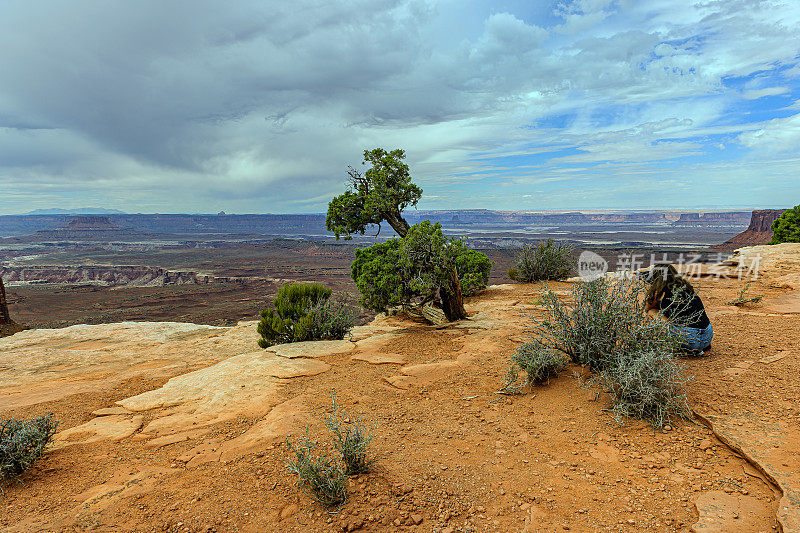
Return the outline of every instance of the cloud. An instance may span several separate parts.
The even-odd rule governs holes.
[[[524,2],[510,2],[499,12],[491,2],[457,3],[433,0],[250,2],[221,3],[209,0],[120,3],[81,0],[35,3],[12,0],[0,4],[0,47],[11,52],[0,56],[0,190],[8,198],[0,212],[20,212],[57,203],[78,208],[90,197],[110,207],[134,211],[323,211],[326,198],[342,190],[345,165],[359,163],[361,150],[377,146],[406,148],[416,179],[437,198],[424,208],[459,206],[483,198],[489,203],[472,207],[515,208],[519,197],[544,183],[566,192],[583,184],[583,174],[601,166],[636,180],[645,175],[660,184],[658,165],[716,164],[720,157],[759,159],[764,169],[794,156],[795,122],[785,116],[798,90],[796,36],[800,28],[800,6],[792,2],[743,1],[707,2],[561,1],[551,12]],[[503,187],[495,194],[475,194],[482,180]],[[735,139],[741,151],[718,149]],[[731,189],[745,203],[758,200]]]
[[[787,87],[768,87],[768,88],[748,90],[743,92],[742,96],[746,99],[751,100],[761,98],[768,96],[773,96],[785,94],[790,92],[790,89]]]
[[[789,117],[773,119],[762,123],[757,130],[744,132],[737,137],[737,141],[746,147],[770,153],[787,152],[797,156],[798,146],[800,146],[800,113]]]

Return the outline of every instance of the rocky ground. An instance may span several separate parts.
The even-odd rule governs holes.
[[[0,340],[0,418],[37,416],[51,411],[62,422],[52,451],[16,484],[5,486],[0,531],[356,531],[650,531],[798,531],[800,461],[799,302],[800,247],[785,246],[772,254],[748,292],[765,298],[742,308],[729,305],[745,282],[704,276],[698,285],[717,332],[708,357],[685,360],[690,402],[697,415],[659,432],[636,420],[620,425],[606,412],[607,398],[590,385],[582,368],[572,366],[549,384],[514,398],[496,394],[529,316],[537,317],[540,285],[498,285],[467,302],[470,319],[439,329],[382,317],[354,331],[353,339],[258,349],[252,321],[228,328],[164,322],[72,326],[56,330],[28,330]],[[351,422],[361,420],[375,428],[374,453],[378,460],[372,473],[349,479],[350,500],[339,509],[325,510],[299,490],[284,466],[290,451],[285,443],[306,433],[324,444],[330,440],[323,422],[335,391]],[[553,283],[550,287],[566,295],[569,283]]]

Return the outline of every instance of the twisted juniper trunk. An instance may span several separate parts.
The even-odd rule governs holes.
[[[441,288],[440,295],[442,302],[442,309],[449,321],[454,321],[467,318],[466,309],[465,311],[462,291],[457,271],[455,266],[453,266],[450,275],[449,283]]]
[[[410,226],[406,220],[402,217],[399,211],[394,212],[385,214],[385,219],[389,224],[401,238],[406,236],[410,228]]]
[[[0,277],[0,324],[9,323],[11,322],[7,304],[6,295],[3,283]]]

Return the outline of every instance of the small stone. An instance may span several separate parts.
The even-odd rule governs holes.
[[[283,508],[280,512],[280,518],[283,519],[293,516],[299,509],[297,505],[291,504]]]
[[[410,518],[415,525],[418,525],[422,523],[423,519],[422,515],[416,514],[412,514]]]

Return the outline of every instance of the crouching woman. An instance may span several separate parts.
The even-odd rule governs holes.
[[[670,264],[657,264],[652,269],[647,279],[649,285],[646,295],[646,312],[651,316],[663,315],[684,338],[681,350],[698,353],[705,352],[710,349],[713,336],[713,328],[705,311],[704,305],[692,286],[686,279],[679,275],[674,266]]]

